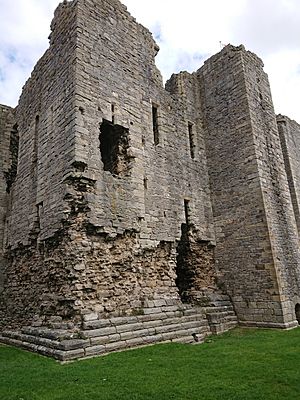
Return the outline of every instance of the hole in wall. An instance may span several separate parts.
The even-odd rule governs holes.
[[[86,168],[87,168],[87,164],[81,161],[74,161],[72,164],[72,165],[74,168],[76,172],[85,172]]]
[[[199,235],[196,228],[193,223],[193,216],[190,199],[184,201],[185,222],[181,226],[181,237],[177,245],[176,270],[177,277],[175,281],[180,296],[183,303],[189,303],[201,305],[207,305],[209,301],[208,294],[215,290],[215,277],[216,279],[214,264],[214,247],[209,240],[203,240]]]
[[[129,134],[129,130],[119,125],[116,125],[104,119],[100,127],[100,136],[99,134],[100,146],[101,157],[103,164],[104,170],[109,172],[114,175],[124,175],[129,169],[129,157],[127,153],[129,146],[129,141],[128,136]]]
[[[186,261],[190,252],[189,234],[190,216],[190,201],[184,198],[184,203],[185,223],[182,223],[181,228],[181,237],[177,247],[176,273],[177,275],[176,281],[176,285],[179,289],[179,293],[183,302],[188,302],[188,290],[191,288],[193,279],[193,274],[187,266]]]
[[[144,189],[148,189],[148,178],[146,177],[145,176],[143,181],[144,183]]]

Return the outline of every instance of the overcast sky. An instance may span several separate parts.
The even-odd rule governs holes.
[[[262,58],[271,83],[275,111],[286,115],[300,122],[300,0],[146,0],[123,0],[131,13],[140,22],[152,31],[161,49],[157,59],[157,63],[166,81],[173,72],[184,70],[192,71],[198,69],[206,58],[220,50],[220,42],[224,44],[230,43],[236,45],[243,44]],[[22,88],[34,65],[48,46],[49,26],[56,6],[60,0],[0,0],[0,103],[15,106]]]

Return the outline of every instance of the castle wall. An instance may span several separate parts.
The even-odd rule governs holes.
[[[278,289],[270,271],[266,270],[265,266],[268,262],[272,265],[272,257],[270,243],[267,232],[267,227],[259,178],[256,153],[246,88],[243,55],[243,49],[237,49],[229,47],[207,61],[198,73],[199,82],[201,87],[208,160],[217,243],[216,252],[216,258],[220,269],[224,275],[223,282],[234,302],[237,313],[240,320],[262,320],[263,316],[256,316],[257,310],[263,315],[262,307],[266,308],[265,303],[266,299],[262,294],[265,285],[269,286],[278,294]],[[260,310],[256,305],[260,302]]]
[[[154,63],[157,47],[149,31],[137,23],[118,1],[77,1],[79,31],[77,49],[76,79],[77,83],[76,100],[77,107],[75,157],[84,170],[78,181],[85,179],[92,181],[93,189],[86,195],[89,211],[85,222],[89,227],[86,247],[92,250],[84,257],[83,264],[84,279],[78,275],[78,289],[76,293],[82,303],[82,307],[91,308],[106,313],[117,309],[121,312],[129,312],[134,308],[166,302],[179,302],[178,288],[176,284],[176,246],[182,235],[181,228],[186,222],[185,204],[188,204],[189,223],[194,226],[196,241],[214,242],[214,238],[203,134],[199,129],[194,105],[186,99],[171,95],[164,90],[160,74]],[[100,127],[104,120],[112,122],[117,129],[126,130],[127,147],[120,172],[107,170],[101,154]],[[195,155],[192,159],[189,141],[189,123],[193,125],[193,132],[195,143]],[[158,139],[156,144],[153,123],[153,105],[157,110]],[[109,249],[102,254],[98,249],[102,247],[103,237],[110,240]],[[209,270],[214,268],[208,256],[203,262]],[[215,286],[214,276],[209,284],[205,281],[205,286]],[[81,243],[78,243],[78,253],[82,253]],[[126,263],[132,268],[127,271]],[[128,246],[133,250],[128,254]],[[199,271],[202,265],[199,259]]]
[[[284,158],[285,168],[287,174],[289,189],[292,201],[293,209],[296,221],[298,233],[299,235],[300,223],[299,205],[300,197],[300,160],[299,156],[300,140],[300,127],[298,123],[285,116],[279,115],[277,117],[277,122],[280,138],[282,150]],[[289,292],[292,302],[291,307],[294,308],[295,304],[300,302],[300,272],[299,267],[294,270],[291,270],[288,276],[289,286]]]
[[[63,214],[63,205],[64,189],[62,183],[65,174],[67,174],[72,160],[74,115],[74,72],[76,31],[75,27],[76,19],[75,7],[70,4],[61,4],[56,11],[55,18],[52,25],[51,45],[34,69],[30,78],[25,85],[16,110],[16,115],[20,138],[20,150],[18,166],[18,173],[12,195],[12,207],[8,222],[9,226],[8,245],[15,249],[19,244],[28,245],[34,237],[43,240],[52,236],[60,228],[60,224]]]
[[[227,47],[220,54],[211,58],[198,73],[203,95],[209,169],[212,192],[213,209],[217,236],[216,258],[220,269],[224,276],[224,283],[234,303],[239,319],[247,324],[276,325],[288,326],[295,323],[295,316],[288,302],[292,294],[287,282],[290,273],[295,277],[299,263],[299,252],[297,244],[297,232],[295,228],[295,219],[289,194],[283,158],[278,134],[267,76],[263,71],[261,62],[256,56],[242,48]]]
[[[163,307],[181,306],[183,301],[206,306],[230,295],[241,323],[252,325],[291,327],[295,325],[294,303],[299,300],[298,198],[298,158],[296,151],[298,126],[291,122],[279,122],[280,137],[277,129],[268,80],[260,59],[242,47],[227,46],[194,74],[184,72],[172,76],[164,90],[161,76],[154,63],[158,48],[150,32],[138,23],[118,0],[76,0],[62,3],[55,12],[49,49],[38,63],[24,88],[13,120],[10,109],[1,106],[0,123],[0,148],[9,167],[0,166],[5,173],[0,180],[0,217],[6,215],[6,225],[0,221],[0,245],[5,235],[6,271],[1,283],[0,326],[20,326],[31,322],[36,325],[66,321],[66,326],[71,329],[89,315],[95,320],[141,313],[145,307],[161,313]],[[15,151],[17,136],[19,140],[18,152]]]
[[[192,239],[192,248],[200,260],[183,262],[193,274],[189,279],[187,291],[197,282],[197,295],[200,299],[216,289],[213,251],[215,243],[203,136],[191,96],[184,93],[194,90],[188,74],[180,92],[170,94],[163,88],[161,76],[155,65],[154,58],[158,50],[150,32],[135,21],[118,1],[79,1],[61,4],[55,13],[49,49],[38,63],[24,89],[17,109],[20,137],[18,172],[11,194],[11,211],[8,218],[8,270],[4,301],[6,318],[2,319],[4,325],[10,317],[19,324],[34,318],[39,321],[57,317],[75,321],[81,313],[96,312],[103,316],[129,314],[143,307],[177,304],[181,303],[176,277],[177,247],[180,240],[185,241],[183,226],[189,225]],[[118,153],[105,161],[106,144],[101,139],[116,135],[114,149]]]
[[[300,127],[297,122],[292,120],[285,116],[279,115],[277,117],[277,122],[285,164],[285,167],[287,174],[290,192],[293,204],[293,208],[295,214],[298,231],[299,233],[300,225],[300,215],[299,211],[300,191],[300,162],[298,154],[298,150],[300,147]]]
[[[281,303],[284,323],[288,326],[297,325],[295,313],[295,297],[299,299],[300,258],[298,233],[288,181],[281,144],[272,102],[271,92],[267,76],[248,62],[252,53],[247,53],[248,57],[245,59],[246,73],[248,75],[247,86],[249,101],[249,106],[255,140],[261,184],[274,262],[275,272],[279,288],[279,299]],[[277,297],[273,295],[273,299],[277,301]]]
[[[295,323],[295,319],[291,309],[283,302],[288,299],[288,270],[292,275],[296,273],[299,260],[295,222],[285,174],[284,165],[267,76],[263,71],[261,61],[253,54],[245,51],[243,47],[237,48],[228,46],[222,52],[208,60],[198,72],[203,102],[208,160],[216,234],[216,259],[224,280],[224,284],[233,301],[240,321],[248,324],[288,326]]]
[[[7,217],[6,246],[7,267],[4,291],[0,303],[1,325],[28,323],[36,314],[55,314],[57,309],[68,309],[66,298],[70,295],[64,288],[68,283],[68,273],[63,256],[66,250],[63,243],[64,219],[65,176],[72,168],[74,149],[74,98],[75,76],[74,70],[76,39],[76,11],[73,3],[60,4],[56,11],[53,22],[49,48],[36,66],[25,86],[16,109],[16,118],[19,136],[19,156],[15,183],[11,186],[9,210]]]
[[[0,293],[3,289],[4,277],[4,269],[5,265],[4,258],[5,236],[5,220],[7,212],[8,202],[8,197],[10,172],[14,169],[12,155],[15,143],[13,141],[12,135],[14,124],[14,113],[12,108],[6,106],[0,105]]]

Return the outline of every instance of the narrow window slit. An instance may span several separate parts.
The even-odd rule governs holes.
[[[35,119],[34,137],[33,152],[33,157],[32,159],[33,163],[37,163],[38,159],[38,141],[39,131],[40,119],[38,114]]]
[[[147,191],[148,187],[148,178],[146,177],[144,177],[144,189],[146,189]]]
[[[190,223],[190,201],[186,199],[184,199],[184,203],[185,219],[187,227],[189,227]]]
[[[43,202],[40,202],[40,203],[36,205],[37,217],[36,226],[37,232],[40,232],[41,228],[41,220],[43,212]]]
[[[191,158],[194,159],[195,157],[195,137],[193,128],[193,124],[192,123],[188,123],[188,130],[189,138],[190,150]]]
[[[18,166],[19,144],[19,137],[18,124],[15,124],[12,129],[10,133],[10,140],[9,149],[10,153],[11,163],[10,167],[8,171],[4,173],[7,186],[5,191],[10,194],[11,188],[16,178],[17,174]]]
[[[111,106],[111,112],[112,116],[111,121],[112,119],[112,124],[116,123],[115,122],[115,106],[113,103]]]
[[[159,144],[159,137],[158,120],[158,107],[154,105],[152,105],[152,114],[153,128],[154,140],[154,144],[157,145]]]

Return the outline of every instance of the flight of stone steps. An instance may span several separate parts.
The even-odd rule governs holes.
[[[237,319],[231,305],[224,304],[205,308],[186,305],[180,307],[176,306],[168,306],[157,308],[147,308],[143,310],[143,315],[139,315],[127,317],[120,317],[109,319],[98,319],[95,314],[86,315],[81,329],[73,330],[47,328],[43,327],[27,327],[18,332],[6,331],[1,334],[0,342],[24,348],[63,361],[90,357],[121,350],[158,343],[172,342],[197,344],[202,342],[207,336],[224,332],[236,326]]]

